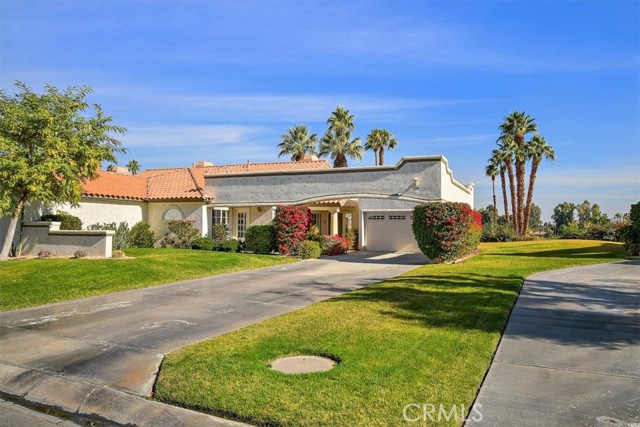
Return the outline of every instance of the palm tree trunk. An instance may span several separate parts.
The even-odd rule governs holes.
[[[375,166],[378,166],[379,164],[378,154],[378,150],[374,150]]]
[[[502,189],[504,206],[505,218],[506,223],[508,224],[509,220],[509,216],[508,203],[506,185],[506,179],[505,174],[504,167],[501,166],[500,169],[501,185]]]
[[[495,176],[492,176],[492,180],[493,200],[493,222],[492,227],[493,225],[493,231],[495,232],[496,225],[497,209],[496,197],[495,186]]]
[[[334,161],[334,168],[337,168],[348,167],[347,159],[346,158],[344,154],[340,153],[335,155],[337,156],[336,157]]]
[[[519,227],[518,228],[518,234],[523,235],[525,231],[526,225],[524,217],[525,205],[524,201],[525,197],[525,177],[526,179],[525,160],[516,160],[516,168],[517,190],[516,189],[517,197],[517,211]]]
[[[532,204],[534,186],[536,178],[537,170],[539,165],[539,161],[534,158],[532,162],[530,174],[530,178],[528,191],[526,203],[524,223],[523,231],[523,235],[526,235],[528,228],[531,210]]]
[[[383,166],[384,162],[384,149],[382,146],[379,151],[379,160],[378,164],[379,166]]]
[[[5,261],[8,259],[12,244],[14,239],[15,233],[18,223],[25,205],[25,203],[23,199],[19,201],[13,216],[10,219],[9,225],[6,234],[4,243],[0,252],[0,261]]]
[[[510,191],[511,203],[512,216],[512,220],[514,231],[517,231],[519,228],[517,212],[517,205],[515,187],[515,179],[514,175],[513,166],[510,159],[506,161],[506,166],[508,174]]]

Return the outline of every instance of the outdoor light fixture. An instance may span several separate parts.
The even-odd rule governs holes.
[[[413,180],[413,184],[416,190],[420,188],[420,181],[419,177],[414,177]]]

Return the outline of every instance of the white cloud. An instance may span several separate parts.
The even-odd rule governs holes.
[[[264,132],[264,128],[252,126],[222,125],[194,125],[184,126],[176,125],[174,126],[161,126],[147,127],[129,126],[129,132],[124,138],[127,147],[155,147],[210,146],[243,144],[255,138]]]

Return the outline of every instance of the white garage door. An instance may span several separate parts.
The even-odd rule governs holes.
[[[365,236],[366,250],[375,251],[418,252],[420,252],[412,231],[412,211],[394,211],[390,212],[381,211],[379,212],[365,212],[364,216],[365,222]]]

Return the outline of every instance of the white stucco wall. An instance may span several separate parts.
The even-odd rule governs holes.
[[[147,215],[147,202],[139,201],[130,201],[111,199],[98,199],[84,198],[80,203],[78,207],[74,207],[68,204],[62,204],[53,209],[53,213],[58,210],[71,214],[80,218],[84,229],[91,225],[98,223],[108,223],[115,222],[118,224],[125,221],[131,227],[137,223],[146,219]]]
[[[25,222],[23,226],[23,255],[38,255],[39,251],[47,250],[54,256],[73,256],[78,249],[82,249],[86,251],[88,256],[112,257],[112,239],[115,232],[107,230],[85,231],[65,230],[59,231],[60,222]]]
[[[162,219],[164,214],[168,208],[173,206],[177,207],[182,211],[184,218],[195,221],[193,225],[205,235],[208,231],[203,225],[207,220],[207,215],[202,202],[149,202],[147,208],[147,220],[158,239],[168,232],[168,222]]]
[[[390,166],[331,169],[327,170],[309,171],[274,172],[268,173],[212,175],[206,177],[206,190],[214,195],[214,204],[230,206],[264,206],[282,204],[308,204],[320,200],[348,198],[367,199],[383,199],[418,203],[426,201],[464,201],[473,206],[473,191],[455,182],[448,169],[447,160],[441,156],[404,158],[396,165]]]

